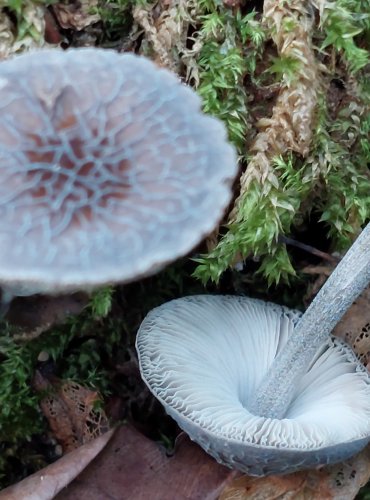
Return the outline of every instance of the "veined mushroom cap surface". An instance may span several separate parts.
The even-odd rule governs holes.
[[[137,336],[137,348],[142,376],[152,392],[162,403],[167,411],[189,435],[219,462],[252,475],[283,474],[320,465],[342,461],[360,450],[370,440],[370,377],[365,368],[359,363],[351,349],[340,340],[331,338],[322,347],[299,384],[296,395],[284,420],[269,419],[253,415],[248,410],[248,403],[277,354],[284,345],[300,314],[282,306],[238,296],[204,296],[187,297],[171,301],[151,311],[143,321]]]
[[[0,140],[0,282],[43,291],[94,286],[110,282],[124,282],[156,272],[166,264],[191,250],[218,222],[231,197],[231,185],[237,171],[236,151],[227,143],[225,128],[219,121],[200,112],[200,98],[169,72],[158,68],[147,59],[130,54],[119,54],[110,50],[87,48],[64,51],[55,49],[26,54],[0,64],[1,113]]]

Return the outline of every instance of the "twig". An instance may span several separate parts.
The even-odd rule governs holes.
[[[293,239],[285,236],[281,234],[278,239],[279,242],[289,245],[294,246],[319,257],[330,262],[337,264],[340,260],[340,258],[327,253],[317,249],[316,248]]]

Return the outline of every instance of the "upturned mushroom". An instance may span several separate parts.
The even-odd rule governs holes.
[[[155,273],[171,261],[186,254],[216,225],[231,197],[231,185],[237,171],[235,151],[227,142],[225,129],[219,120],[204,115],[200,110],[200,99],[175,76],[142,57],[94,48],[62,50],[51,49],[23,55],[0,64],[1,111],[0,142],[0,282],[4,296],[65,292],[118,282],[123,283]]]
[[[370,280],[370,226],[368,226],[343,259],[304,315],[280,306],[243,297],[225,296],[195,296],[171,301],[150,312],[141,325],[137,338],[137,348],[142,376],[151,391],[162,403],[167,411],[190,436],[221,463],[256,476],[290,473],[298,470],[341,461],[361,450],[370,441],[370,375],[345,343],[329,335],[332,328]]]

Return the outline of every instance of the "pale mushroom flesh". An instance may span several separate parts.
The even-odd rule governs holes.
[[[171,261],[189,252],[219,221],[231,197],[231,186],[237,171],[236,151],[227,143],[225,127],[217,120],[200,113],[201,100],[174,75],[142,57],[94,48],[63,50],[54,49],[28,53],[0,63],[1,114],[0,137],[0,283],[10,294],[24,295],[40,292],[54,293],[116,282],[124,283],[154,273]]]
[[[258,417],[247,411],[250,400],[276,355],[283,347],[301,314],[281,306],[244,297],[203,295],[187,297],[169,302],[151,311],[143,322],[138,333],[137,346],[142,376],[155,397],[161,401],[167,411],[188,434],[220,463],[252,475],[284,474],[307,468],[341,461],[361,450],[370,439],[370,378],[366,369],[359,363],[351,349],[341,341],[332,337],[319,350],[308,371],[298,383],[296,394],[283,420]]]

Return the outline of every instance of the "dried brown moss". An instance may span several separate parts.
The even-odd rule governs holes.
[[[315,57],[312,46],[312,39],[313,17],[306,10],[307,2],[297,0],[290,2],[277,2],[273,0],[265,0],[264,5],[264,21],[268,26],[280,57],[289,58],[297,62],[295,75],[291,81],[287,76],[282,85],[274,107],[271,117],[262,119],[256,124],[260,131],[251,147],[249,152],[252,156],[247,168],[241,179],[241,188],[240,193],[228,222],[237,220],[241,200],[248,192],[251,182],[255,181],[262,185],[266,196],[272,187],[279,189],[279,178],[270,160],[279,156],[283,156],[292,151],[304,157],[308,155],[312,138],[313,125],[320,86],[320,68]]]

